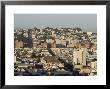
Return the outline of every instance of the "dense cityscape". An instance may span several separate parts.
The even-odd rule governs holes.
[[[83,29],[77,28],[66,28],[68,27],[61,28],[57,28],[47,27],[40,29],[42,28],[33,27],[35,28],[18,28],[14,29],[14,75],[17,76],[96,76],[97,74],[97,33],[91,32],[84,32]]]

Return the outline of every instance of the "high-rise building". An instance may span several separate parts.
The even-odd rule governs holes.
[[[81,49],[74,51],[73,56],[73,60],[76,65],[78,64],[82,65],[86,65],[86,62],[87,50],[86,48],[81,48]]]

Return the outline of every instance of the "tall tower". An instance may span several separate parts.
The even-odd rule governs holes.
[[[86,65],[86,62],[87,50],[86,48],[81,48],[81,49],[74,51],[73,56],[73,60],[76,65],[78,64],[82,65]]]

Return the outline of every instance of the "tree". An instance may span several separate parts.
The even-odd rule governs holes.
[[[35,31],[39,31],[40,33],[40,31],[41,30],[36,27],[34,27]]]
[[[16,51],[16,55],[15,53],[16,57],[20,57],[20,52],[18,51]]]
[[[77,27],[76,29],[78,32],[82,31],[82,29]]]
[[[73,65],[73,64],[65,62],[64,65],[64,69],[68,71],[73,71],[74,66]]]
[[[37,58],[36,54],[35,53],[34,51],[31,56],[33,58]]]
[[[89,51],[87,52],[91,55],[93,55],[93,52]]]

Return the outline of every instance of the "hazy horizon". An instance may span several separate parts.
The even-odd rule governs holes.
[[[36,26],[38,28],[52,27],[55,28],[68,27],[72,28],[73,27],[78,27],[82,29],[82,31],[87,31],[85,32],[89,31],[88,32],[90,31],[93,32],[97,32],[97,15],[95,14],[15,14],[14,17],[14,27],[17,28],[30,28],[28,27],[32,28]]]

